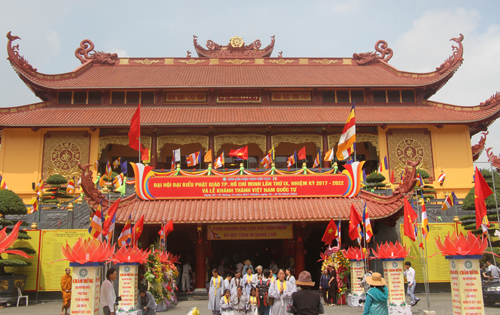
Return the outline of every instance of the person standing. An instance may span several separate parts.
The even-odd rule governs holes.
[[[269,269],[272,271],[273,275],[277,275],[278,271],[279,271],[278,267],[273,259],[272,261],[271,259],[271,262],[269,266]]]
[[[285,271],[282,269],[278,269],[278,279],[272,283],[269,289],[269,297],[274,299],[274,303],[271,307],[271,315],[287,315],[286,310],[289,304],[291,296],[295,291],[294,286],[290,282],[285,280]]]
[[[141,310],[142,311],[142,315],[156,315],[156,309],[157,305],[153,296],[150,292],[142,288],[139,292],[138,304],[137,309]]]
[[[70,307],[71,303],[71,298],[72,280],[71,271],[70,267],[65,269],[65,273],[61,278],[61,290],[63,299],[63,303],[61,313],[61,315],[69,315],[68,311]]]
[[[325,268],[323,274],[322,274],[320,279],[319,288],[322,292],[323,299],[326,306],[327,305],[328,306],[330,304],[327,297],[327,293],[329,292],[330,285],[329,283],[330,277],[328,268]]]
[[[209,296],[208,309],[211,310],[213,315],[218,315],[220,310],[221,290],[222,292],[221,287],[223,279],[219,276],[218,271],[215,267],[212,271],[212,277],[210,281],[209,294],[208,293]]]
[[[114,307],[116,302],[116,295],[112,281],[113,283],[117,278],[117,272],[114,268],[110,268],[106,273],[106,280],[102,283],[100,291],[100,302],[103,308],[104,315],[115,315],[115,311]]]
[[[224,278],[226,273],[226,268],[224,264],[224,260],[221,260],[220,264],[218,268],[218,274],[222,277]]]
[[[328,266],[330,274],[329,287],[330,285],[329,292],[329,300],[331,300],[331,306],[336,306],[337,304],[337,292],[338,288],[337,281],[337,273],[334,264],[329,264]]]
[[[293,276],[291,272],[291,268],[287,268],[285,272],[286,274],[286,281],[288,281],[293,285],[295,292],[296,290],[296,283],[295,285],[296,280],[294,276]]]
[[[499,279],[499,269],[493,264],[492,260],[488,260],[486,263],[486,268],[488,276],[490,281],[498,281]]]
[[[411,262],[407,261],[405,263],[405,268],[404,275],[407,279],[408,284],[407,293],[410,296],[411,300],[411,306],[415,306],[420,300],[419,298],[415,297],[414,292],[416,285],[415,275],[415,271],[411,266]]]
[[[298,286],[302,289],[292,294],[292,303],[293,313],[296,315],[316,315],[324,313],[324,308],[321,299],[320,295],[316,292],[311,290],[315,283],[312,282],[311,275],[308,271],[302,271],[299,276],[296,282],[297,286]]]
[[[187,291],[189,294],[190,290],[190,286],[192,271],[192,269],[188,261],[183,265],[182,270],[182,289],[185,293]]]
[[[230,288],[231,292],[232,295],[236,295],[237,291],[237,288],[240,287],[243,289],[243,281],[241,277],[241,273],[238,271],[237,270],[235,276],[232,280],[231,278]]]
[[[246,269],[247,273],[243,278],[243,286],[245,290],[246,295],[250,297],[250,293],[253,286],[254,288],[256,283],[257,282],[256,277],[253,273],[252,275],[252,269],[248,268]]]
[[[242,274],[244,274],[242,271],[244,264],[240,262],[239,261],[236,265],[236,272],[238,272],[238,271]]]
[[[232,276],[229,272],[228,274],[227,272],[226,279],[224,279],[222,283],[221,290],[223,292],[225,292],[226,289],[228,289],[232,295],[231,290],[231,284]]]
[[[246,315],[247,311],[248,296],[247,298],[247,296],[243,294],[243,289],[241,286],[237,286],[239,287],[236,287],[236,293],[232,295],[231,299],[231,303],[233,304],[234,315]]]
[[[271,284],[271,279],[269,279],[271,273],[269,269],[265,269],[261,278],[257,280],[256,289],[257,287],[257,292],[259,307],[259,315],[269,315],[270,311],[270,307],[269,303],[268,298],[269,289]],[[259,270],[258,268],[257,266],[257,270]]]
[[[371,287],[366,294],[366,297],[363,315],[388,315],[388,307],[387,303],[389,292],[386,286],[386,282],[384,278],[382,278],[380,273],[375,272],[370,276],[366,276],[366,281]]]
[[[243,262],[244,264],[242,271],[242,275],[246,275],[247,273],[247,269],[251,269],[252,275],[255,272],[253,266],[252,267],[252,262],[248,259]]]

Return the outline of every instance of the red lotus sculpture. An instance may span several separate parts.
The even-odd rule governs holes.
[[[84,264],[90,262],[101,262],[108,261],[112,255],[114,251],[114,244],[112,247],[109,243],[105,243],[95,238],[90,238],[86,240],[79,238],[75,244],[71,247],[67,244],[62,246],[62,255],[66,258],[55,261],[67,260],[71,262],[75,262],[80,264]]]
[[[458,236],[455,231],[450,237],[449,233],[445,238],[444,242],[441,242],[439,235],[436,239],[436,244],[442,255],[458,255],[462,256],[469,255],[482,255],[488,245],[487,240],[474,236],[469,230],[466,238],[461,231],[460,236]]]
[[[173,255],[172,253],[168,252],[161,252],[155,251],[155,253],[158,253],[160,258],[160,261],[163,263],[167,263],[171,265],[173,268],[175,263],[179,263],[180,256],[178,255]]]
[[[343,256],[350,260],[357,260],[357,261],[366,259],[368,257],[369,253],[366,249],[363,248],[363,249],[356,247],[349,247],[347,251],[346,250],[342,250]]]
[[[381,259],[403,258],[407,257],[410,251],[410,249],[406,247],[401,245],[397,240],[394,244],[391,242],[380,245],[377,245],[377,250],[373,249],[372,250],[372,251],[376,258]]]
[[[6,230],[7,228],[3,228],[0,232],[0,255],[4,253],[7,254],[13,254],[21,256],[27,258],[32,258],[34,257],[28,255],[24,252],[20,250],[6,250],[17,240],[19,232],[19,228],[22,222],[23,221],[19,221],[14,227],[11,233],[7,236]]]
[[[136,246],[132,246],[128,247],[123,245],[117,252],[113,254],[109,260],[114,263],[142,263],[146,262],[148,257],[150,254],[150,250],[145,251],[145,250],[140,249]]]

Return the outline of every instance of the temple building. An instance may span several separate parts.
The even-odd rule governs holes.
[[[120,205],[117,216],[118,234],[130,215],[136,221],[143,213],[147,227],[140,240],[143,247],[156,241],[161,223],[173,218],[175,230],[168,238],[167,249],[197,263],[195,273],[204,274],[222,259],[237,262],[247,259],[263,264],[272,259],[295,267],[296,275],[305,268],[313,269],[322,245],[320,241],[329,219],[342,220],[343,241],[349,242],[347,234],[350,207],[353,202],[359,211],[367,204],[376,238],[382,240],[402,215],[403,199],[413,192],[417,168],[427,172],[439,199],[453,190],[462,199],[472,186],[473,162],[484,148],[484,142],[471,150],[471,136],[486,130],[500,115],[500,95],[496,94],[483,103],[469,107],[431,101],[432,96],[450,80],[463,62],[463,36],[453,39],[452,54],[432,72],[416,73],[399,70],[389,64],[393,51],[384,40],[377,41],[374,52],[354,53],[352,57],[330,57],[320,58],[273,56],[276,41],[273,35],[268,46],[263,47],[259,39],[247,45],[240,36],[232,37],[226,46],[208,40],[204,48],[193,36],[194,52],[183,58],[120,58],[115,54],[98,51],[89,39],[83,40],[74,53],[82,65],[69,72],[49,75],[38,72],[20,53],[17,37],[8,32],[8,61],[24,83],[40,99],[40,103],[0,108],[1,147],[0,154],[0,173],[10,188],[28,202],[35,196],[31,184],[56,173],[67,177],[82,177],[82,187],[89,205],[95,209],[102,197],[103,208],[110,206],[106,196],[94,184],[98,172],[104,173],[106,164],[120,157],[128,162],[128,178],[135,181],[137,193],[126,197]],[[282,174],[294,173],[295,167],[287,168],[288,157],[305,147],[306,159],[297,162],[300,171],[303,163],[311,175],[295,175],[300,182],[300,176],[344,176],[331,174],[331,163],[323,161],[325,151],[335,150],[353,103],[355,107],[357,161],[366,161],[363,166],[367,174],[377,170],[386,156],[389,168],[381,173],[388,179],[394,172],[393,192],[386,197],[364,190],[355,196],[318,194],[253,196],[185,195],[155,198],[145,183],[139,187],[139,168],[129,164],[140,162],[138,152],[128,146],[131,118],[140,103],[141,144],[151,152],[145,171],[157,177],[169,174],[174,150],[181,149],[180,177],[217,178],[214,174],[204,172],[210,167],[203,157],[210,151],[212,164],[223,152],[225,165],[215,171],[224,176],[237,170],[236,176],[259,177],[266,170],[260,161],[274,148],[275,166]],[[263,239],[217,234],[225,228],[229,231],[283,228]],[[248,158],[243,164],[245,174],[239,175],[241,162],[227,153],[248,145]],[[189,168],[185,156],[198,152],[202,163]],[[442,171],[447,175],[442,186],[436,182]],[[196,288],[205,287],[205,279],[197,277]],[[321,151],[321,166],[314,166],[314,160]],[[346,162],[335,160],[342,171]],[[98,160],[99,171],[93,167]]]

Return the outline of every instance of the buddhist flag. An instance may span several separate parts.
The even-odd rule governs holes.
[[[126,161],[122,161],[120,165],[121,171],[124,174],[128,174],[128,162]]]
[[[131,225],[131,217],[130,215],[119,237],[118,238],[118,246],[120,247],[125,246],[131,243],[131,236],[132,232]]]
[[[99,169],[99,162],[100,161],[96,160],[94,166],[96,171],[100,170]]]
[[[330,150],[326,152],[324,157],[324,161],[333,161],[334,157],[334,151],[332,147]]]
[[[143,214],[134,226],[133,231],[132,230],[133,235],[132,238],[135,243],[135,244],[132,245],[138,244],[137,243],[143,231],[144,223],[144,214]]]
[[[326,229],[321,241],[327,244],[331,245],[332,241],[338,237],[337,227],[333,219],[331,219]]]
[[[321,161],[320,162],[321,154],[321,150],[318,151],[320,152],[318,152],[313,164],[313,168],[318,167],[320,167]]]
[[[43,176],[42,176],[35,188],[35,192],[38,196],[39,198],[44,192],[44,183]]]
[[[306,154],[306,147],[304,146],[303,148],[299,150],[298,155],[297,153],[298,160],[305,160],[307,159]]]
[[[205,154],[204,158],[204,162],[207,163],[211,163],[213,159],[212,156],[212,151],[211,149]]]
[[[354,206],[352,202],[351,204],[350,216],[349,225],[349,237],[353,240],[358,239],[358,242],[361,237],[359,225],[363,222],[361,217]]]
[[[34,212],[38,211],[38,198],[35,197],[30,203],[30,206],[27,207],[28,214],[34,213]]]
[[[0,176],[0,190],[8,189],[8,188],[5,181],[1,175]]]
[[[231,157],[236,157],[237,159],[244,160],[248,160],[248,144],[247,146],[234,150],[230,150],[229,154],[227,154]]]
[[[197,164],[201,162],[201,151],[199,151],[186,156],[187,166],[190,167],[196,166]]]
[[[363,180],[365,183],[367,178],[366,171],[363,167]]]
[[[287,167],[289,167],[293,166],[296,162],[296,151],[294,151],[294,154],[287,158]]]
[[[489,222],[487,218],[487,211],[485,199],[490,196],[492,192],[489,186],[482,175],[478,168],[476,166],[475,175],[475,183],[474,187],[475,191],[475,202],[476,224],[476,229],[483,228],[483,231],[489,227]]]
[[[365,229],[365,236],[366,242],[369,242],[373,236],[373,232],[371,224],[367,207],[366,202],[365,203],[363,211],[363,222]]]
[[[106,176],[108,181],[111,181],[112,170],[111,165],[108,159],[106,169]]]
[[[140,143],[140,103],[131,119],[130,132],[128,133],[129,137],[129,146],[133,149],[137,151],[140,151],[142,145]]]
[[[339,160],[344,160],[348,158],[356,149],[356,138],[355,115],[355,104],[354,102],[350,112],[338,143],[338,147],[336,155]]]
[[[427,215],[426,208],[424,203],[422,203],[422,233],[423,239],[424,237],[426,241],[429,241],[429,227]]]
[[[95,238],[97,238],[101,241],[102,227],[102,199],[101,202],[97,207],[97,209],[90,224],[90,226],[88,230],[90,235]]]
[[[404,235],[409,237],[413,242],[416,240],[415,226],[415,222],[417,218],[417,214],[415,212],[413,208],[405,197],[404,200]]]
[[[215,161],[214,165],[214,169],[216,169],[224,166],[225,162],[224,151],[223,152]]]
[[[102,229],[102,235],[105,236],[108,241],[109,241],[109,239],[108,235],[113,233],[116,219],[116,212],[118,208],[119,203],[121,199],[120,197],[119,199],[115,201],[111,207],[109,208],[104,221]]]
[[[68,182],[66,190],[67,194],[74,194],[75,190],[75,182],[74,178],[75,177],[71,178]]]
[[[113,160],[113,169],[117,169],[118,167],[119,165],[120,167],[121,161],[121,157],[117,158],[114,162]]]
[[[337,240],[338,246],[340,249],[341,245],[341,221],[339,218],[338,225],[338,236],[336,240]]]
[[[388,169],[388,165],[387,156],[385,156],[382,162],[381,162],[379,166],[378,173],[382,173],[381,172],[386,170]]]
[[[173,157],[176,163],[179,162],[181,162],[181,152],[180,147],[179,149],[173,150]]]
[[[446,177],[446,175],[442,170],[438,178],[438,181],[440,185],[443,185],[444,181]]]
[[[116,176],[113,180],[113,184],[115,187],[115,189],[117,189],[121,186],[123,185],[123,181],[124,177],[123,174],[120,174]]]
[[[271,149],[264,157],[260,162],[266,169],[270,167],[272,162],[273,162],[273,149]]]
[[[442,211],[446,210],[458,204],[458,201],[453,191],[451,194],[452,195],[447,195],[445,198],[441,208],[441,212]]]

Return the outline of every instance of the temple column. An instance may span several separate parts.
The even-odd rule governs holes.
[[[151,160],[150,162],[152,167],[156,169],[157,167],[157,132],[153,130],[152,135],[151,152]]]
[[[271,130],[271,126],[268,126],[266,132],[266,149],[267,151],[263,153],[266,154],[272,149],[272,144],[271,133],[270,128]]]
[[[321,159],[323,160],[323,167],[328,169],[330,162],[324,160],[324,156],[327,151],[329,150],[328,145],[327,127],[323,127],[322,130],[323,146],[322,150],[323,150]]]
[[[210,126],[209,133],[209,150],[212,150],[212,161],[214,158],[217,154],[214,149],[214,131],[212,126]],[[208,167],[208,166],[209,165],[205,166]]]
[[[304,248],[303,237],[303,228],[302,223],[295,223],[295,273],[296,279],[300,273],[301,272],[305,270]]]
[[[202,229],[207,225],[197,224],[197,231],[198,235],[197,240],[195,252],[196,252],[196,256],[195,271],[196,275],[195,280],[195,291],[199,292],[201,291],[206,292],[205,281],[205,255],[204,251],[205,247],[206,232]]]

